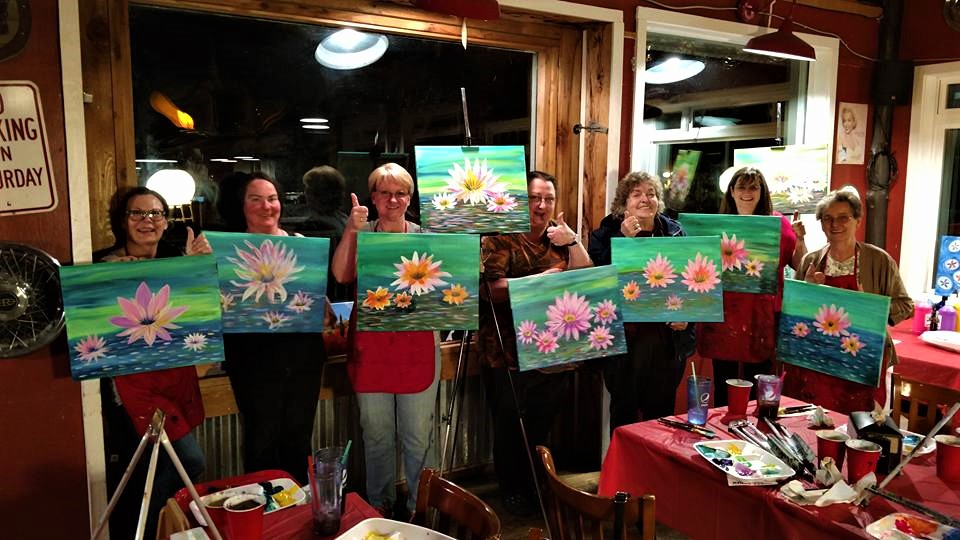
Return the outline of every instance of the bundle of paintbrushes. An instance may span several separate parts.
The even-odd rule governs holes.
[[[700,435],[709,439],[715,438],[717,436],[714,431],[702,426],[695,425],[688,422],[672,420],[665,418],[658,418],[657,421],[661,424],[670,427],[683,430]]]

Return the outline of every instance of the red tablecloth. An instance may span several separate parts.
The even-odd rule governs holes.
[[[620,427],[615,432],[601,470],[599,493],[608,497],[617,491],[656,495],[656,520],[697,539],[785,538],[790,539],[836,538],[868,538],[863,529],[868,524],[892,512],[905,510],[877,496],[865,510],[845,503],[822,508],[797,506],[780,497],[776,487],[728,487],[725,475],[696,453],[692,444],[707,439],[651,421]],[[948,485],[935,476],[935,453],[913,458],[904,472],[888,485],[889,490],[951,516],[960,516],[960,485]],[[815,431],[806,427],[806,417],[782,419],[782,424],[802,437],[815,450]],[[726,408],[710,410],[707,424],[722,439],[735,439],[720,422]],[[831,414],[838,426],[847,422],[841,415]],[[785,397],[782,402],[785,407],[801,403]]]
[[[321,538],[313,535],[311,508],[308,504],[277,510],[264,516],[263,540],[307,539],[314,540]],[[196,484],[197,491],[201,496],[228,488],[283,478],[293,479],[288,473],[278,470],[269,470],[256,472],[225,479]],[[341,527],[337,534],[326,538],[331,538],[341,535],[364,519],[382,517],[380,513],[355,493],[346,493],[344,503],[344,510],[341,520]],[[188,506],[192,498],[184,487],[174,496],[193,526],[197,526]]]
[[[899,341],[895,346],[900,363],[894,367],[894,372],[900,374],[904,377],[928,384],[960,390],[960,354],[951,352],[928,344],[920,340],[918,336],[912,332],[912,320],[905,320],[891,329],[890,334],[893,339]]]

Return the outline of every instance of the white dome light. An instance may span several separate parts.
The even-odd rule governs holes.
[[[704,70],[705,66],[703,62],[696,60],[689,60],[676,57],[671,57],[660,63],[650,67],[645,70],[645,82],[651,84],[666,84],[676,82],[690,78],[698,74]]]
[[[300,122],[305,123],[328,123],[328,119],[324,118],[315,117],[311,117],[309,118],[302,118],[301,117]]]
[[[359,32],[352,29],[343,29],[332,34],[323,39],[316,49],[315,58],[320,64],[331,69],[342,70],[355,69],[369,65],[380,59],[387,50],[388,42],[386,36]]]
[[[170,206],[186,205],[191,203],[195,194],[196,186],[194,178],[187,171],[180,169],[163,169],[154,173],[147,179],[146,187],[161,194]]]

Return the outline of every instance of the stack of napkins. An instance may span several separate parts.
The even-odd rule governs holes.
[[[852,487],[841,479],[828,489],[806,490],[801,482],[794,480],[781,487],[780,492],[785,498],[799,505],[808,505],[812,504],[818,507],[822,507],[838,503],[857,503],[867,491],[867,487],[876,484],[876,477],[873,473],[869,473],[859,481],[856,485]]]

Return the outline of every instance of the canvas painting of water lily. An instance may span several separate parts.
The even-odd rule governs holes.
[[[689,236],[720,236],[720,266],[722,273],[723,289],[727,291],[764,294],[774,294],[777,289],[777,276],[780,248],[781,219],[777,216],[746,216],[722,214],[681,214],[678,219]]]
[[[777,354],[782,361],[858,383],[876,387],[881,380],[883,355],[890,301],[890,297],[791,280],[785,280],[783,304],[778,337]]]
[[[417,184],[419,193],[423,229],[434,232],[481,233],[509,233],[530,231],[526,182],[526,160],[523,146],[485,146],[471,147],[449,146],[415,146]]]
[[[396,331],[477,329],[479,317],[479,291],[480,243],[479,236],[467,234],[416,234],[363,232],[358,235],[357,248],[357,329],[363,331]]]
[[[829,189],[829,176],[832,158],[827,145],[791,145],[773,147],[743,148],[734,150],[734,166],[738,168],[747,166],[759,169],[763,174],[769,188],[774,209],[786,215],[790,215],[796,210],[803,214],[815,213],[816,205]]]
[[[535,369],[626,353],[626,345],[623,328],[622,300],[618,284],[616,267],[604,266],[511,279],[507,281],[517,341],[518,364],[521,371]]]
[[[612,261],[618,272],[619,299],[625,322],[719,322],[723,320],[723,289],[719,251],[720,239],[716,236],[693,237],[613,238],[611,242]]]
[[[72,376],[77,380],[82,380],[145,372],[223,360],[223,345],[215,261],[212,256],[192,256],[129,262],[115,262],[61,267],[60,272]]]
[[[221,305],[223,316],[223,332],[228,333],[282,333],[323,332],[329,253],[329,239],[240,233],[207,232],[204,233],[210,243],[217,261]]]

